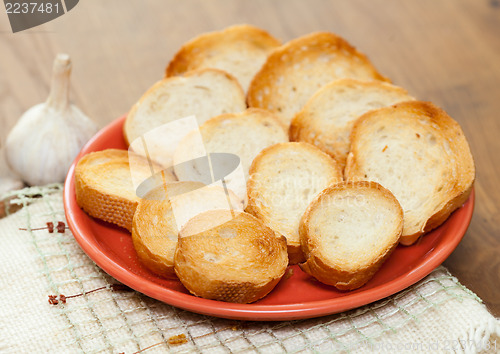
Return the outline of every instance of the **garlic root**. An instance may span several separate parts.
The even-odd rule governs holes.
[[[34,106],[24,113],[8,135],[5,147],[6,159],[12,170],[19,175],[21,179],[31,185],[43,185],[56,182],[63,182],[71,164],[83,146],[97,131],[96,125],[79,109],[69,102],[69,82],[71,70],[71,62],[69,56],[65,54],[58,54],[54,62],[51,90],[46,102]]]

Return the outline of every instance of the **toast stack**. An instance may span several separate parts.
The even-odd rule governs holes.
[[[110,149],[89,154],[81,158],[75,170],[75,188],[77,203],[89,215],[130,230],[138,259],[150,271],[162,277],[177,279],[194,295],[216,300],[243,303],[255,302],[267,295],[281,280],[288,264],[298,264],[302,270],[319,281],[342,291],[357,289],[368,282],[399,245],[412,245],[424,234],[441,225],[470,195],[475,178],[475,168],[469,145],[459,124],[432,103],[419,101],[378,72],[366,56],[342,38],[332,33],[316,32],[283,43],[262,30],[246,24],[201,35],[184,44],[167,66],[165,77],[152,86],[130,110],[123,128],[124,139],[131,152]]]

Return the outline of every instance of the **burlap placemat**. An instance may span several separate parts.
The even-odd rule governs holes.
[[[161,353],[165,352],[248,353],[381,352],[499,352],[500,321],[490,314],[477,296],[458,282],[444,267],[439,267],[421,281],[398,294],[355,310],[315,319],[280,322],[245,322],[220,319],[196,314],[181,310],[120,286],[83,253],[66,226],[62,201],[62,185],[29,188],[13,193],[15,202],[24,206],[21,210],[0,220],[0,351],[10,353],[55,352],[116,353]],[[66,300],[58,295],[65,294]]]

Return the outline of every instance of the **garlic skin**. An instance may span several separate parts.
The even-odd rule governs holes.
[[[5,152],[4,154],[5,146],[0,149],[0,200],[4,194],[13,190],[23,189],[24,183],[10,170],[5,160]],[[0,201],[0,216],[1,214],[1,204],[2,202]]]
[[[80,110],[69,102],[69,80],[71,69],[71,64],[69,56],[65,54],[59,54],[54,61],[52,83],[50,95],[45,103],[37,104],[24,113],[8,135],[5,147],[6,160],[12,170],[20,176],[28,185],[43,185],[56,182],[63,182],[70,166],[83,146],[97,131],[97,126]]]

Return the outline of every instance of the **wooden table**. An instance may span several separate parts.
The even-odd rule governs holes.
[[[382,73],[420,99],[432,101],[443,108],[461,124],[470,143],[477,167],[476,206],[471,225],[462,242],[444,264],[461,282],[479,295],[494,314],[500,316],[500,99],[500,2],[496,0],[373,0],[339,1],[263,0],[241,1],[223,0],[201,1],[146,0],[136,1],[110,0],[83,0],[66,15],[44,25],[15,34],[11,32],[5,11],[0,11],[0,146],[4,143],[7,133],[21,114],[31,106],[46,99],[49,87],[52,61],[57,52],[67,52],[73,59],[72,100],[101,126],[124,114],[151,84],[162,77],[166,64],[183,42],[202,32],[214,30],[238,23],[249,23],[262,27],[283,41],[317,30],[331,31],[341,35],[368,55]]]

